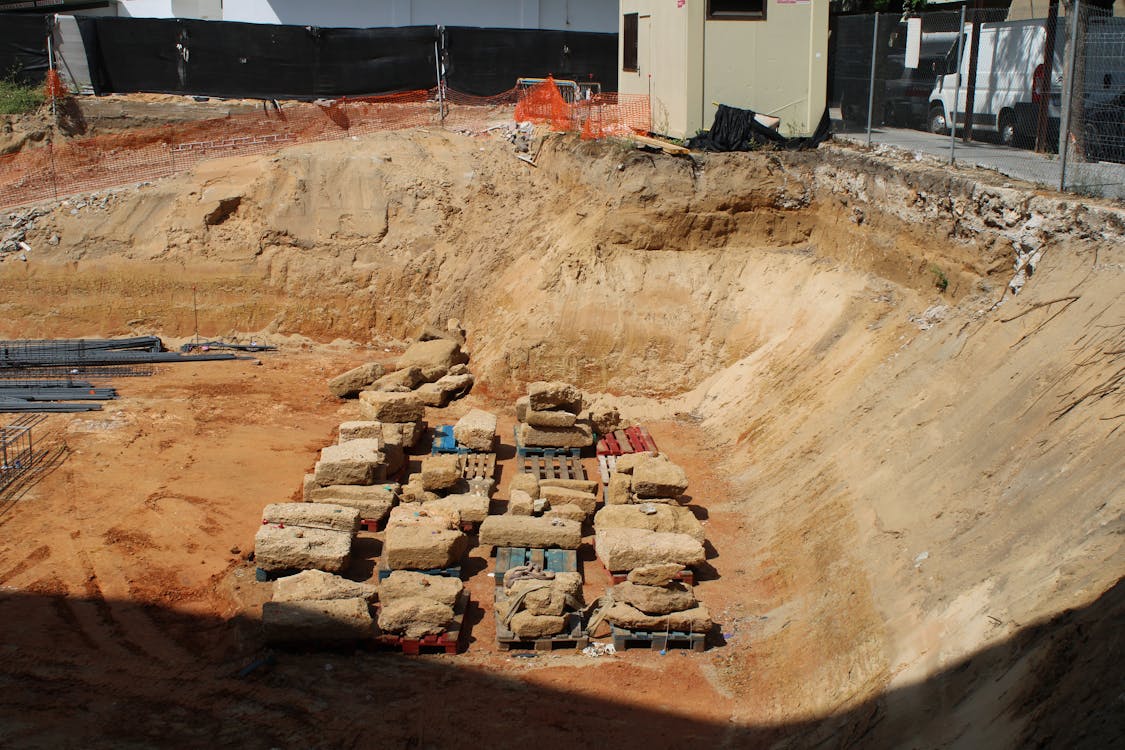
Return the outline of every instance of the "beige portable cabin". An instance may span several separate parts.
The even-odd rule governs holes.
[[[621,22],[619,37],[619,88],[622,93],[651,95],[652,132],[682,139],[711,126],[718,102],[781,118],[779,131],[786,136],[805,136],[815,130],[826,104],[829,1],[825,0],[620,0]]]

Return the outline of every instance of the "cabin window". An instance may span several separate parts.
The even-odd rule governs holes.
[[[711,20],[766,20],[766,0],[707,0],[707,18]]]
[[[638,13],[632,13],[623,15],[623,71],[636,72],[638,68]]]

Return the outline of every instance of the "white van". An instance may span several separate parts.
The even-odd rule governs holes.
[[[1038,95],[1035,91],[1037,82],[1048,98],[1048,116],[1054,133],[1058,130],[1066,44],[1065,23],[1058,23],[1049,86],[1043,84],[1043,60],[1046,41],[1046,20],[1039,19],[981,24],[973,119],[973,129],[996,132],[1000,141],[1009,145],[1034,138],[1038,121]],[[933,133],[948,133],[956,99],[957,126],[964,127],[972,36],[972,24],[966,24],[963,37],[961,60],[957,60],[957,46],[951,51],[945,75],[939,75],[930,96],[928,128]]]

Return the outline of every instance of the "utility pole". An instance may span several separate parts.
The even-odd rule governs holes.
[[[963,131],[963,140],[970,143],[973,139],[973,122],[975,94],[978,65],[981,24],[981,12],[982,0],[974,0],[973,7],[972,32],[966,97],[965,118],[965,125]]]

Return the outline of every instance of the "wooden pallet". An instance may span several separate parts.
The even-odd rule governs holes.
[[[521,443],[519,437],[519,428],[517,424],[513,429],[514,440],[518,457],[533,456],[550,457],[569,456],[576,459],[580,457],[581,453],[581,448],[553,448],[534,446],[526,446]]]
[[[633,426],[619,430],[601,436],[597,443],[596,450],[597,455],[609,455],[616,456],[632,453],[649,451],[656,452],[658,449],[647,429],[642,426]]]
[[[442,634],[425,636],[421,638],[412,638],[391,634],[381,634],[376,637],[376,642],[399,649],[406,655],[419,655],[423,648],[434,648],[443,649],[446,654],[455,654],[459,652],[460,638],[464,617],[469,600],[469,595],[467,591],[462,591],[454,608],[454,616],[453,621],[449,628]]]
[[[366,519],[360,519],[360,529],[369,532],[374,532],[381,531],[386,520]]]
[[[577,550],[544,549],[516,547],[497,547],[496,552],[496,561],[494,569],[495,582],[497,587],[502,587],[505,573],[512,568],[523,565],[534,564],[546,571],[559,572],[579,572]]]
[[[705,650],[706,644],[706,634],[675,631],[649,631],[631,630],[612,625],[611,630],[612,639],[615,650],[619,652],[633,647],[646,647],[655,651],[663,651],[669,648],[689,648],[694,651],[701,652]]]
[[[466,453],[461,455],[460,459],[463,479],[494,479],[496,464],[496,453]]]
[[[616,470],[617,455],[608,454],[600,454],[597,456],[600,479],[606,491],[606,496],[608,496],[608,486],[610,477]]]
[[[515,649],[532,649],[538,651],[551,651],[557,648],[568,648],[579,651],[585,648],[589,643],[589,638],[584,629],[582,621],[582,614],[577,612],[567,614],[563,632],[553,636],[531,639],[523,639],[518,637],[502,624],[498,610],[493,609],[496,620],[497,645],[499,650],[504,651]],[[504,601],[498,591],[497,601]]]
[[[458,565],[445,568],[414,570],[409,571],[430,575],[457,578],[461,578],[462,567]],[[383,560],[378,570],[378,581],[382,582],[395,571],[387,567],[385,560]]]
[[[577,457],[567,456],[525,456],[516,457],[518,472],[531,474],[540,479],[573,479],[586,480],[587,476],[585,468]]]
[[[469,453],[471,449],[459,445],[454,438],[452,425],[440,425],[434,427],[431,451],[431,454],[462,454]]]

